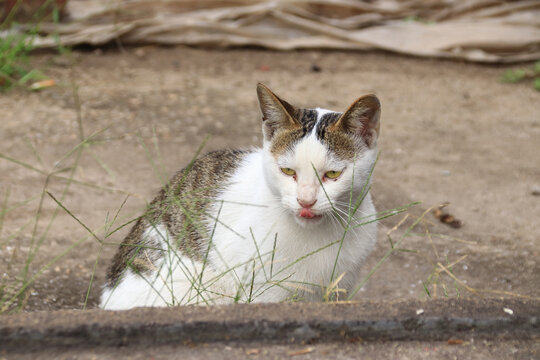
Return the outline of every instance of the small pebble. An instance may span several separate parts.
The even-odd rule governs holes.
[[[443,176],[450,176],[451,174],[452,173],[448,170],[443,170],[439,173]]]
[[[134,53],[137,57],[142,58],[146,56],[146,51],[143,47],[135,49]]]
[[[322,70],[320,66],[316,64],[312,64],[310,70],[313,72],[321,72]]]
[[[535,185],[533,186],[532,186],[531,190],[531,194],[534,196],[540,196],[540,185]]]
[[[513,310],[508,308],[503,308],[504,312],[510,315],[513,315]]]
[[[424,310],[423,309],[419,309],[417,310],[416,311],[416,315],[420,315],[424,313]]]

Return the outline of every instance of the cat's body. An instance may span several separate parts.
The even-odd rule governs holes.
[[[296,298],[317,301],[338,288],[350,291],[355,283],[362,263],[376,242],[376,222],[356,226],[373,220],[375,212],[368,189],[371,172],[375,162],[380,110],[378,100],[373,96],[361,97],[343,114],[320,109],[296,109],[259,84],[258,93],[263,115],[264,146],[260,149],[246,151],[230,150],[212,152],[202,157],[176,175],[151,204],[146,214],[136,223],[115,256],[101,300],[101,307],[107,309],[125,309],[140,306],[160,306],[184,304],[210,304],[235,302],[273,302]]]

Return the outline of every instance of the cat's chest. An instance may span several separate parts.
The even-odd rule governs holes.
[[[224,288],[235,288],[239,283],[243,284],[240,288],[253,289],[253,301],[282,301],[294,295],[309,300],[320,300],[325,288],[342,274],[340,286],[348,289],[351,285],[350,277],[356,275],[357,265],[364,256],[346,256],[353,253],[360,254],[357,246],[359,239],[347,234],[342,238],[338,232],[331,232],[321,229],[316,233],[302,229],[276,226],[269,228],[261,225],[256,232],[252,227],[244,239],[217,237],[212,261],[218,273],[232,274],[224,280],[229,281]]]
[[[253,198],[237,198],[237,201],[217,202],[213,210],[214,214],[208,224],[212,234],[212,243],[220,253],[228,259],[247,261],[254,256],[261,257],[278,256],[281,262],[294,262],[300,259],[310,258],[321,264],[334,256],[340,246],[356,253],[364,240],[361,232],[353,229],[347,232],[337,221],[326,220],[317,226],[305,227],[298,225],[294,218],[295,214],[284,210],[279,202],[253,197]]]
[[[258,268],[262,267],[276,269],[289,276],[294,273],[304,278],[310,278],[327,277],[328,269],[333,267],[336,261],[340,264],[356,260],[339,255],[340,250],[347,253],[357,253],[358,246],[361,241],[355,234],[346,232],[334,225],[322,226],[311,229],[306,229],[299,226],[285,214],[280,217],[257,218],[256,210],[240,219],[235,228],[222,225],[216,227],[213,243],[217,253],[229,264],[247,264],[254,260]]]

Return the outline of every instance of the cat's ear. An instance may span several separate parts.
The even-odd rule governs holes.
[[[263,130],[265,139],[270,140],[278,129],[292,129],[300,127],[302,126],[294,116],[296,110],[292,105],[281,99],[271,91],[264,85],[259,83],[257,86],[257,93],[261,110],[263,115]]]
[[[355,134],[363,139],[370,148],[375,144],[379,134],[380,126],[380,121],[381,106],[378,98],[374,95],[367,95],[357,99],[329,129],[335,131],[342,131]]]

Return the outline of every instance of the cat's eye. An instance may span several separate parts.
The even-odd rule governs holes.
[[[342,171],[329,171],[325,173],[324,176],[329,179],[337,179],[342,173]]]
[[[296,171],[292,169],[288,168],[281,168],[281,171],[285,174],[289,176],[293,176],[296,175]]]

